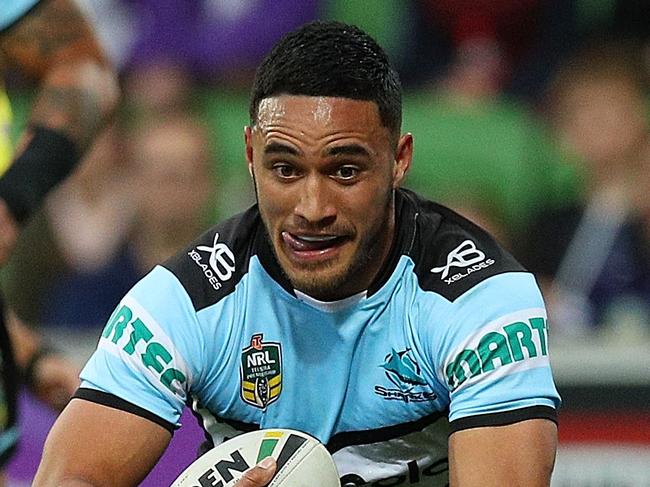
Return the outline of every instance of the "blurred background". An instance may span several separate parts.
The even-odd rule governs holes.
[[[152,266],[174,253],[210,224],[245,208],[254,201],[243,152],[243,128],[248,122],[248,91],[256,65],[282,34],[312,19],[336,19],[360,25],[384,46],[401,75],[405,90],[403,130],[415,134],[415,158],[407,186],[464,214],[495,234],[537,277],[548,306],[554,374],[565,404],[560,415],[560,446],[553,486],[650,486],[650,2],[642,0],[79,0],[93,19],[106,48],[120,72],[124,98],[115,122],[105,130],[78,171],[50,197],[42,211],[30,224],[0,282],[16,312],[82,365],[92,351],[105,321],[123,294]],[[23,441],[9,469],[11,487],[30,485],[53,414],[25,392],[22,397]],[[163,460],[142,486],[167,486],[194,457],[201,434],[191,415],[187,415]],[[30,81],[11,74],[7,85],[14,113],[13,137],[21,130],[34,88]]]

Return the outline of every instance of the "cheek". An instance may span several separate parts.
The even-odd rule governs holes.
[[[287,215],[291,213],[291,208],[290,199],[286,191],[279,189],[273,185],[265,185],[264,182],[257,180],[257,198],[260,211],[267,226],[272,226]]]
[[[388,206],[392,189],[387,193],[384,187],[371,191],[367,191],[350,201],[350,202],[343,211],[349,220],[352,220],[359,229],[372,229],[378,226],[383,226],[386,222]]]

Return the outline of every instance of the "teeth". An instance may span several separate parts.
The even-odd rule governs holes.
[[[338,237],[334,236],[295,236],[298,238],[305,241],[310,242],[323,242],[335,240]]]

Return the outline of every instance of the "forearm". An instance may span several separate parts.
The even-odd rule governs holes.
[[[39,81],[38,89],[25,131],[19,140],[14,162],[1,181],[0,196],[7,204],[16,222],[21,223],[27,220],[40,205],[43,198],[72,171],[97,134],[112,115],[117,103],[119,94],[117,76],[103,55],[91,28],[73,0],[45,0],[36,9],[7,31],[0,40],[0,50],[10,65],[14,65],[22,73]]]
[[[54,67],[44,80],[39,90],[30,115],[26,131],[22,135],[19,151],[32,134],[30,127],[39,126],[55,130],[66,136],[75,146],[79,154],[85,153],[97,134],[109,119],[116,105],[118,96],[117,80],[112,70],[95,59],[82,59],[70,64],[61,64]]]
[[[26,325],[13,313],[9,312],[6,320],[7,328],[12,345],[15,361],[24,382],[36,396],[55,410],[59,411],[63,409],[79,385],[79,367],[67,359],[60,353],[44,344],[40,336]]]
[[[16,221],[23,224],[39,207],[44,197],[73,171],[94,139],[111,115],[117,101],[117,87],[112,71],[97,60],[90,58],[54,66],[46,77],[34,103],[27,126],[19,141],[14,162],[0,183],[0,196],[7,204]]]
[[[12,312],[8,311],[6,319],[7,329],[14,351],[14,359],[19,369],[24,370],[27,366],[31,359],[41,346],[41,340],[40,336],[26,325]]]

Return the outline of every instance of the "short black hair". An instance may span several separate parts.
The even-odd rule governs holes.
[[[356,26],[334,21],[315,21],[285,35],[275,46],[257,69],[251,93],[249,112],[252,124],[256,123],[260,101],[280,94],[337,97],[371,101],[377,104],[382,124],[397,138],[401,129],[402,92],[398,74],[390,63],[386,53],[373,38]]]

